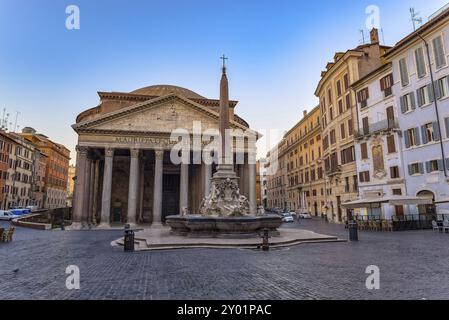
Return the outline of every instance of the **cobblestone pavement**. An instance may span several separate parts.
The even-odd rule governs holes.
[[[205,249],[126,253],[109,245],[122,234],[118,231],[37,231],[18,228],[13,243],[0,245],[0,299],[263,299],[449,299],[449,234],[440,234],[429,231],[418,231],[395,233],[361,232],[359,243],[308,244],[281,250],[274,250],[267,253],[249,250],[209,250]],[[343,227],[314,220],[286,226],[290,228],[303,228],[321,233],[347,238],[347,233]],[[365,268],[369,265],[377,265],[380,269],[380,290],[370,291],[365,288]],[[68,290],[65,286],[67,265],[76,265],[80,268],[81,290]],[[9,223],[0,222],[0,227],[5,227]]]

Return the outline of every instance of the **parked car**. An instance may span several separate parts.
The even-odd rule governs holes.
[[[297,216],[301,219],[312,219],[312,216],[310,214],[306,213],[302,213]]]
[[[10,211],[4,210],[0,210],[0,220],[5,220],[10,221],[14,219],[19,217],[19,216],[14,214]]]
[[[35,212],[39,210],[39,207],[37,206],[28,206],[24,209],[28,209],[32,212]]]
[[[12,207],[14,208],[10,209],[10,212],[15,215],[20,216],[28,214],[30,214],[32,210],[21,207]]]
[[[294,220],[293,216],[289,213],[284,213],[282,216],[282,221],[285,223],[293,223],[294,221]]]

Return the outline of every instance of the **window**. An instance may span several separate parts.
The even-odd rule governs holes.
[[[415,96],[413,92],[403,96],[400,98],[401,110],[402,113],[405,113],[416,109],[416,105]]]
[[[344,111],[343,104],[343,100],[339,100],[338,102],[338,106],[339,114],[342,114]]]
[[[346,137],[345,125],[343,122],[340,127],[341,139],[345,139]]]
[[[442,36],[438,36],[437,38],[433,39],[432,43],[433,45],[434,56],[435,62],[437,69],[444,67],[446,64],[445,52],[443,44]]]
[[[328,101],[329,105],[332,105],[332,93],[331,89],[328,89]]]
[[[390,167],[390,175],[391,179],[398,179],[400,178],[399,167],[397,166],[392,166],[394,167]]]
[[[362,143],[361,146],[361,156],[362,160],[364,160],[368,159],[368,152],[367,143]]]
[[[339,98],[342,94],[341,82],[339,79],[336,84],[337,86],[337,92]]]
[[[407,86],[409,83],[409,77],[407,65],[406,58],[402,58],[404,59],[399,60],[399,64],[401,80],[401,83],[403,87]]]
[[[422,163],[414,163],[409,165],[409,175],[413,175],[422,174],[424,173],[424,168]]]
[[[367,101],[369,97],[369,92],[368,88],[365,88],[361,90],[357,93],[357,98],[361,108],[365,108],[367,105]]]
[[[418,129],[419,128],[414,128],[407,130],[405,133],[405,142],[406,148],[409,148],[415,146],[419,146],[420,144]]]
[[[330,133],[330,142],[332,145],[336,143],[336,137],[335,130],[332,130]]]
[[[363,134],[366,135],[370,134],[369,133],[369,119],[370,118],[366,117],[362,119],[363,130]]]
[[[438,124],[439,123],[436,122],[432,123],[428,123],[421,127],[421,131],[422,135],[423,143],[424,144],[431,142],[438,141],[440,140],[438,128]]]
[[[368,171],[363,171],[365,172],[360,172],[359,175],[359,179],[361,183],[371,182],[370,181],[370,172]]]
[[[422,47],[421,47],[415,50],[415,58],[417,74],[419,78],[423,78],[426,74],[426,67],[424,57],[424,52]]]
[[[351,98],[350,94],[349,94],[345,96],[346,110],[350,109],[351,107]]]
[[[348,74],[345,74],[344,77],[344,88],[346,92],[349,88],[349,78]]]
[[[426,105],[429,104],[434,101],[433,90],[432,84],[427,85],[417,90],[418,106],[421,107]]]
[[[388,152],[389,154],[393,153],[397,153],[396,152],[395,140],[394,135],[391,135],[387,136],[387,146]]]
[[[390,74],[381,79],[380,82],[381,90],[384,94],[385,97],[392,95],[393,77],[393,76],[394,75]]]
[[[396,196],[401,196],[402,194],[402,190],[400,189],[393,189],[392,192],[393,195]]]
[[[349,136],[352,136],[353,134],[353,122],[351,118],[349,121],[348,119],[348,126]]]
[[[346,164],[351,163],[355,161],[354,148],[355,147],[351,147],[341,151],[341,162],[343,165]]]
[[[426,169],[427,173],[437,172],[441,170],[442,172],[443,168],[443,165],[441,160],[434,160],[426,162]]]
[[[435,90],[436,98],[439,99],[447,97],[449,93],[449,77],[445,77],[438,80],[435,85]]]

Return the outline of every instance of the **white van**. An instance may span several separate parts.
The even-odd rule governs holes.
[[[20,217],[17,215],[15,215],[9,211],[1,210],[0,211],[0,220],[5,220],[10,221],[14,219]]]

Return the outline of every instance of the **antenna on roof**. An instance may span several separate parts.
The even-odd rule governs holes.
[[[364,45],[365,43],[365,39],[364,30],[363,29],[359,29],[360,35],[361,33],[362,38],[361,42],[363,42],[360,44]]]
[[[414,31],[416,31],[417,27],[417,25],[419,26],[421,25],[423,21],[421,17],[419,17],[419,12],[415,12],[415,10],[412,6],[412,8],[410,8],[411,21],[412,21]]]
[[[385,40],[383,28],[379,29],[381,30],[382,40],[383,45],[385,45]]]

